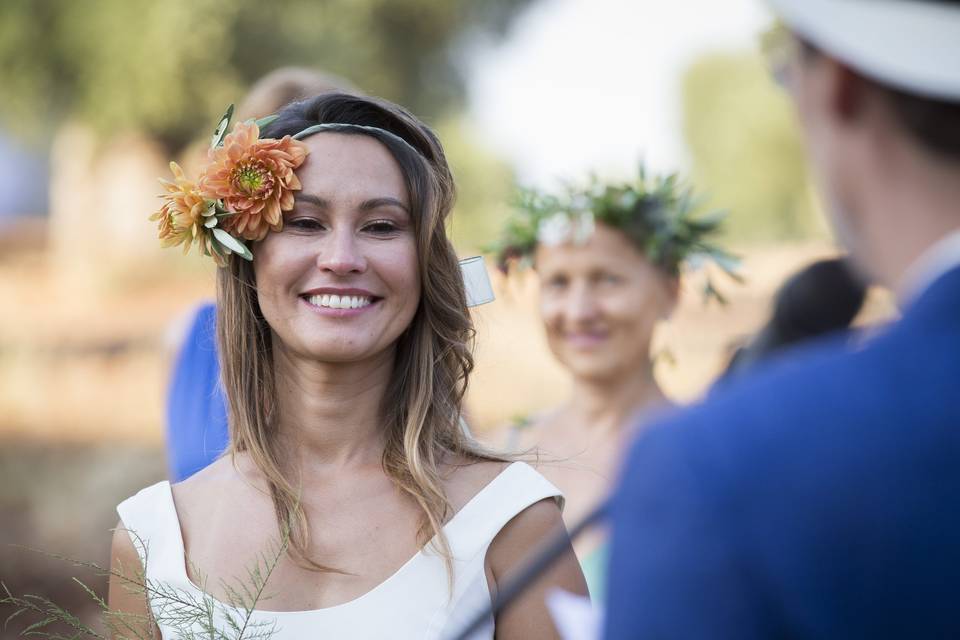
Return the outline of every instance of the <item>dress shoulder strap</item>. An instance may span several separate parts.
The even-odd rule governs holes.
[[[185,572],[183,550],[179,524],[169,482],[163,481],[143,489],[117,506],[117,511],[121,520],[121,526],[127,530],[145,568],[146,578],[154,580],[162,580],[166,582],[179,582]]]
[[[508,522],[528,507],[542,500],[554,498],[562,510],[564,500],[561,492],[530,465],[522,462],[514,462],[506,468],[464,506],[444,528],[454,556],[460,560],[466,560],[485,552],[495,537]]]

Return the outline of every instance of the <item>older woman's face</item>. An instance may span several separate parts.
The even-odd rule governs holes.
[[[420,292],[415,235],[403,175],[393,156],[376,140],[367,136],[324,132],[305,139],[311,153],[297,172],[302,185],[293,210],[285,214],[283,231],[271,233],[253,248],[257,292],[262,313],[282,345],[300,356],[328,362],[351,362],[373,357],[390,348],[410,324],[419,304]]]
[[[559,361],[576,377],[598,380],[611,380],[648,365],[651,338],[657,321],[670,313],[675,302],[676,284],[645,258],[622,232],[603,224],[598,224],[594,233],[586,243],[538,247],[535,256],[536,269],[540,278],[540,310],[550,348]]]

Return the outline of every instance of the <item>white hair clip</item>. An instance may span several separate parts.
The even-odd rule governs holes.
[[[464,283],[468,308],[491,302],[495,299],[490,279],[482,256],[473,256],[459,261],[460,268]]]

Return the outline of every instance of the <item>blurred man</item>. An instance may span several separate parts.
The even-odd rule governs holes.
[[[903,311],[902,319],[854,350],[838,340],[818,343],[735,381],[703,403],[652,428],[634,445],[613,505],[613,539],[606,638],[960,638],[960,210],[960,0],[770,0],[788,30],[789,52],[779,74],[796,106],[815,172],[837,234],[868,277],[895,290]]]

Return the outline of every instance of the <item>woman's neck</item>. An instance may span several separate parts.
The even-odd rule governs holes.
[[[394,354],[390,351],[369,360],[351,363],[324,363],[300,357],[281,349],[274,350],[278,404],[278,434],[290,461],[304,472],[312,467],[339,468],[352,465],[379,464],[384,447],[382,401],[393,370]]]
[[[569,406],[570,412],[590,431],[607,433],[618,432],[630,427],[630,420],[636,415],[669,403],[648,367],[630,375],[612,379],[575,379]]]

